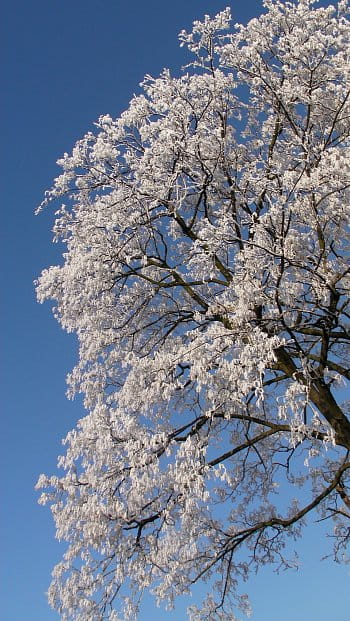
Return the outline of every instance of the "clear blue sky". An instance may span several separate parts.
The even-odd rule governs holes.
[[[62,333],[50,314],[49,307],[36,305],[32,282],[44,267],[59,262],[60,248],[51,244],[52,210],[34,218],[33,212],[58,170],[54,162],[85,133],[102,112],[117,116],[126,108],[145,72],[157,75],[164,66],[176,70],[185,62],[184,52],[178,47],[177,32],[205,13],[216,13],[229,3],[224,0],[178,0],[174,3],[157,0],[125,2],[118,0],[3,0],[0,39],[2,48],[1,147],[1,362],[2,446],[0,460],[1,484],[1,621],[58,621],[58,616],[47,606],[45,592],[50,580],[50,571],[60,557],[63,547],[54,540],[54,530],[49,511],[38,506],[34,486],[39,473],[54,473],[57,455],[62,451],[61,440],[83,414],[80,402],[70,403],[65,399],[65,376],[76,360],[75,339]],[[318,560],[327,550],[323,535],[310,528],[298,548],[303,565],[299,572],[291,572],[278,576],[267,569],[248,584],[255,610],[252,621],[347,621],[349,617],[349,568]],[[243,21],[259,13],[261,4],[253,0],[233,3],[234,21]],[[154,611],[148,600],[139,621],[168,619],[185,620],[184,607],[179,607],[175,614]]]

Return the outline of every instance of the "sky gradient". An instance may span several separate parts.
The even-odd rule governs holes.
[[[64,546],[54,540],[54,528],[49,510],[38,506],[34,486],[40,473],[54,474],[58,455],[62,452],[61,440],[84,414],[80,401],[68,402],[65,396],[65,377],[77,360],[75,336],[64,334],[50,313],[49,305],[40,306],[36,303],[33,282],[43,268],[59,262],[62,247],[52,244],[53,207],[34,218],[34,210],[59,170],[54,162],[66,151],[70,151],[76,140],[93,128],[93,123],[102,113],[117,116],[123,111],[146,73],[156,75],[166,66],[176,73],[187,58],[177,41],[177,33],[207,13],[214,14],[230,3],[216,0],[196,0],[167,3],[156,0],[125,2],[118,0],[26,0],[3,0],[0,39],[2,48],[1,175],[2,220],[0,245],[1,257],[1,338],[2,444],[0,461],[1,483],[1,595],[0,616],[2,621],[58,621],[59,616],[48,608],[45,595],[53,566],[60,558]],[[299,570],[277,575],[267,568],[247,585],[254,608],[253,621],[348,621],[349,568],[336,565],[332,560],[319,562],[328,551],[322,527],[308,529],[297,547],[302,565]],[[148,597],[139,620],[185,619],[186,604],[180,604],[174,613],[155,610],[153,601]],[[260,3],[252,0],[232,4],[234,22],[246,20],[260,13]]]

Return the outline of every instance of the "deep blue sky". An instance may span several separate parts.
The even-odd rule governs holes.
[[[65,399],[65,376],[76,360],[75,339],[62,333],[50,313],[48,305],[40,306],[35,303],[33,281],[42,268],[59,261],[60,248],[51,244],[52,210],[34,218],[33,212],[58,170],[54,162],[85,133],[102,112],[118,116],[127,106],[145,73],[158,74],[164,66],[176,70],[187,61],[177,42],[177,32],[205,14],[214,14],[229,4],[223,0],[179,0],[173,3],[156,0],[125,2],[118,0],[3,0],[0,39],[2,47],[1,152],[1,333],[2,447],[0,461],[1,483],[1,592],[0,617],[2,621],[57,621],[59,616],[49,609],[45,596],[52,567],[60,557],[62,548],[54,539],[54,530],[49,511],[38,506],[34,486],[39,473],[54,473],[57,455],[62,451],[61,440],[83,414],[80,402],[70,403]],[[299,548],[304,564],[301,570],[277,576],[268,569],[252,579],[249,589],[255,606],[253,621],[348,621],[349,569],[318,560],[327,550],[324,540],[311,528]],[[233,4],[234,21],[243,21],[259,13],[261,4],[253,0]],[[140,621],[169,618],[179,621],[185,618],[182,606],[173,614],[153,611],[148,601]]]

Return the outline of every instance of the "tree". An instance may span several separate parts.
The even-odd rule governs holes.
[[[350,425],[344,387],[350,376],[346,358],[349,350],[350,88],[350,27],[346,3],[319,9],[309,0],[294,3],[264,0],[264,14],[229,33],[230,10],[194,23],[193,32],[180,32],[180,40],[194,55],[194,61],[179,78],[166,70],[156,79],[146,76],[141,95],[135,96],[121,118],[100,117],[95,134],[89,133],[59,162],[63,170],[45,200],[65,199],[57,215],[54,234],[67,245],[63,265],[44,270],[38,283],[39,300],[54,299],[56,315],[63,328],[79,335],[80,361],[68,379],[70,396],[82,391],[88,413],[66,439],[67,451],[58,464],[66,470],[61,478],[41,476],[37,487],[50,488],[41,501],[51,503],[59,537],[70,542],[62,563],[55,568],[48,598],[64,619],[99,621],[137,618],[140,594],[148,589],[171,606],[177,595],[188,592],[196,581],[207,580],[209,594],[201,608],[191,607],[190,619],[233,619],[236,605],[248,610],[247,600],[237,592],[239,580],[266,563],[289,566],[284,547],[288,538],[300,536],[306,517],[317,509],[333,530],[335,559],[344,560],[349,539]]]

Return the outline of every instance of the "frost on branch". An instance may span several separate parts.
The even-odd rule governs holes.
[[[68,378],[70,396],[83,392],[87,414],[65,440],[66,452],[59,461],[63,477],[40,477],[38,488],[50,488],[41,500],[51,504],[59,538],[69,542],[63,561],[55,568],[48,598],[64,620],[87,621],[137,619],[141,595],[146,589],[171,608],[177,596],[189,593],[196,582],[207,581],[208,595],[202,605],[189,607],[189,618],[205,620],[234,619],[237,607],[249,613],[249,604],[238,584],[266,562],[287,568],[291,562],[284,553],[286,538],[299,536],[307,516],[317,509],[334,529],[336,559],[343,561],[349,536],[349,474],[350,425],[347,406],[341,403],[348,377],[349,313],[350,86],[349,63],[350,31],[346,3],[321,9],[304,0],[297,3],[264,2],[264,15],[223,35],[230,22],[229,10],[195,23],[193,33],[181,32],[180,39],[195,53],[194,69],[176,79],[166,70],[157,78],[145,77],[142,94],[133,100],[117,121],[107,115],[59,161],[63,172],[47,195],[47,201],[62,198],[54,234],[68,246],[62,265],[44,271],[38,283],[39,300],[55,300],[55,313],[63,328],[77,333],[80,345],[79,363]]]

